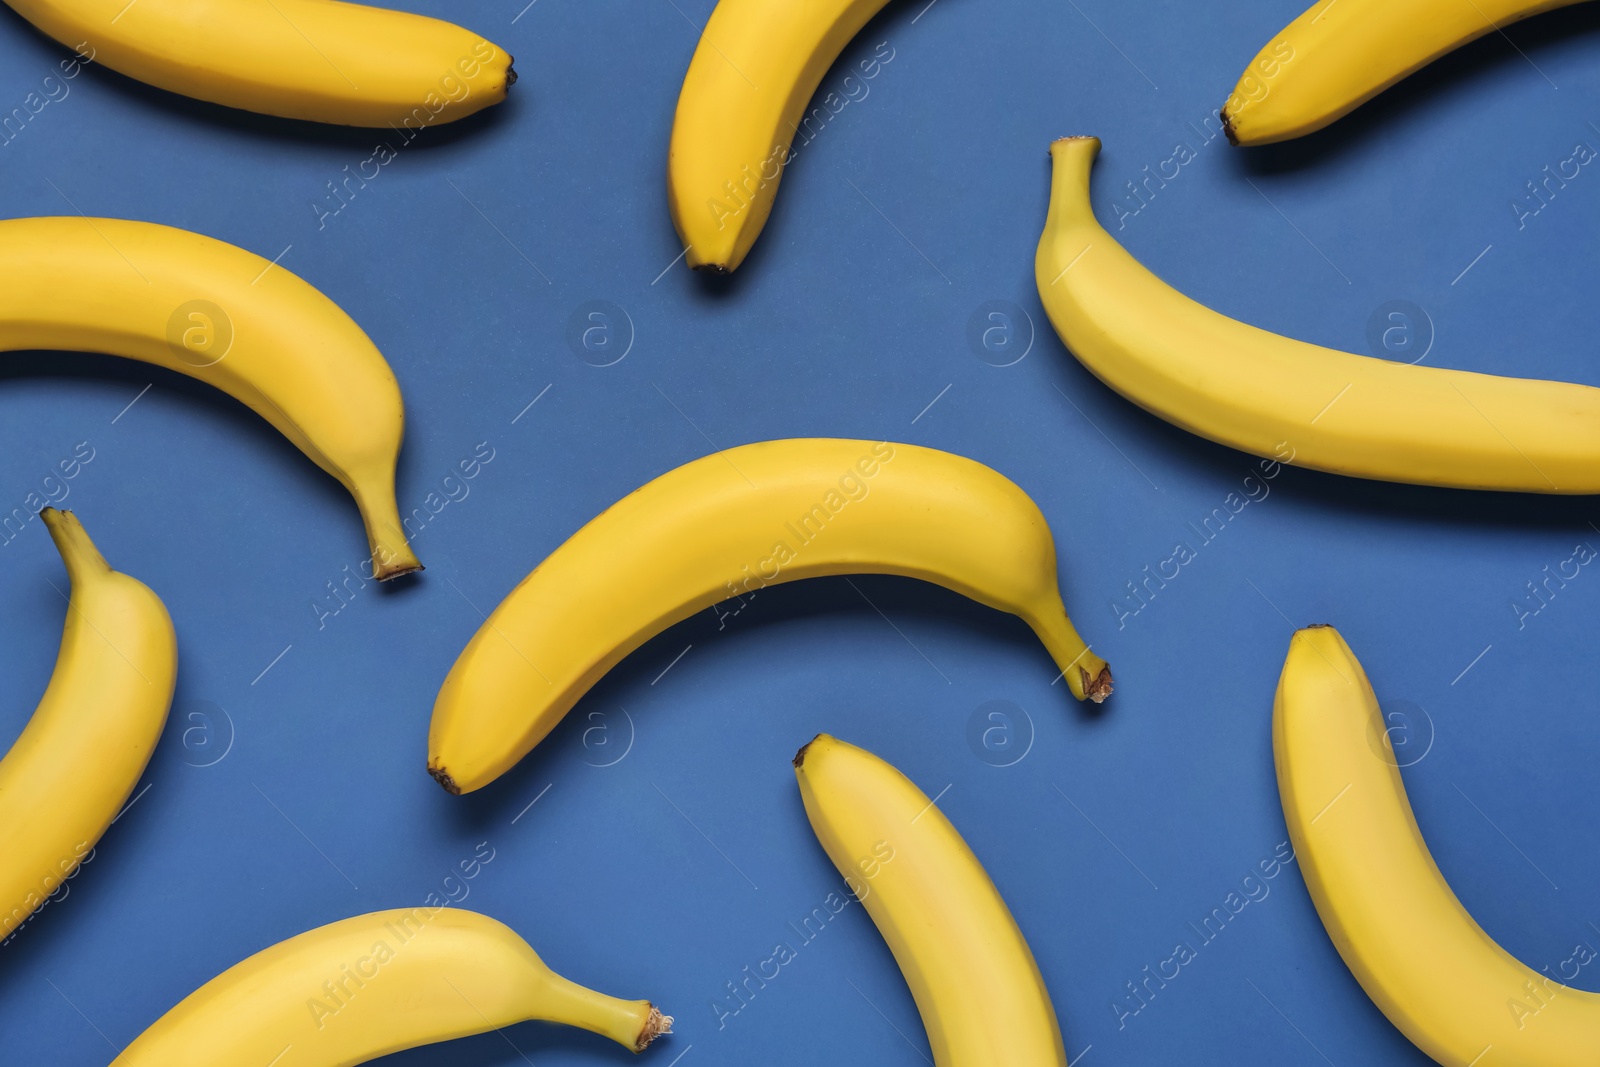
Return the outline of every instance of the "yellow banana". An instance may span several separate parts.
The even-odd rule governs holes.
[[[1272,741],[1285,819],[1314,904],[1337,950],[1374,1003],[1420,1049],[1447,1067],[1588,1067],[1600,1052],[1600,995],[1565,987],[1519,962],[1494,942],[1461,905],[1434,862],[1413,816],[1379,705],[1361,665],[1335,629],[1319,625],[1295,633],[1276,693]]]
[[[888,0],[719,0],[703,31],[680,93],[671,136],[668,170],[668,200],[673,223],[687,248],[686,261],[690,267],[725,274],[738,268],[766,223],[785,167],[798,138],[807,138],[805,113],[822,78],[857,32],[882,8]]]
[[[1054,174],[1049,211],[1036,256],[1036,281],[1042,302],[1056,331],[1075,356],[1108,386],[1141,407],[1192,433],[1253,454],[1334,473],[1404,483],[1527,492],[1585,494],[1600,492],[1600,389],[1569,383],[1514,378],[1410,365],[1332,350],[1288,338],[1230,319],[1178,293],[1137,262],[1096,220],[1089,202],[1090,171],[1101,142],[1092,136],[1060,139],[1051,146]]]
[[[176,639],[168,613],[157,595],[137,580],[110,568],[74,514],[46,507],[40,515],[65,563],[71,589],[56,667],[36,711],[0,766],[0,940],[16,930],[79,866],[120,811],[146,767],[165,724],[174,690],[177,662]]]
[[[1233,144],[1258,145],[1291,139],[1325,127],[1425,65],[1471,41],[1524,18],[1573,3],[1578,0],[1319,0],[1265,45],[1247,67],[1221,112],[1225,131]]]
[[[1055,545],[1042,513],[1018,486],[976,461],[914,445],[835,439],[792,439],[745,445],[695,460],[650,482],[603,512],[556,550],[504,599],[461,653],[437,697],[429,739],[429,771],[449,792],[472,792],[500,776],[536,745],[599,678],[654,634],[712,605],[778,583],[821,575],[876,573],[923,578],[1026,620],[1047,646],[1077,699],[1103,700],[1112,688],[1107,664],[1087,648],[1067,617],[1057,584]]]
[[[500,922],[474,912],[446,907],[422,907],[375,912],[325,925],[262,950],[206,983],[159,1019],[113,1061],[113,1067],[351,1067],[406,1048],[497,1030],[532,1018],[574,1026],[605,1036],[638,1053],[673,1023],[648,1001],[625,1001],[590,990],[554,973],[518,935]]]
[[[240,248],[191,232],[145,222],[66,217],[0,220],[0,351],[41,349],[107,353],[166,367],[216,387],[251,407],[353,494],[363,516],[377,578],[389,579],[421,568],[406,539],[395,500],[394,473],[404,427],[403,405],[395,376],[371,340],[335,303],[289,271]]]
[[[793,761],[806,813],[819,842],[879,928],[908,983],[926,1028],[936,1067],[1066,1067],[1067,1061],[1053,1005],[1030,949],[994,884],[959,833],[926,795],[893,766],[869,752],[822,733],[798,752]]]
[[[478,35],[448,22],[404,12],[328,0],[7,0],[7,4],[48,36],[129,77],[183,95],[257,113],[343,125],[417,129],[459,119],[503,100],[515,78],[510,56]]]

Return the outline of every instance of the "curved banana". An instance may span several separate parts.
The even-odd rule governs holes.
[[[42,32],[83,55],[135,79],[183,95],[261,114],[353,126],[417,129],[457,120],[503,100],[515,77],[510,56],[480,36],[450,23],[410,13],[328,0],[45,0],[4,0]]]
[[[251,407],[353,494],[362,513],[377,578],[388,579],[422,568],[406,540],[395,499],[394,474],[404,428],[403,406],[396,377],[369,338],[335,303],[289,271],[238,247],[191,232],[144,222],[76,217],[0,220],[0,351],[43,349],[108,353],[165,367],[212,385]]]
[[[209,981],[160,1018],[113,1061],[113,1067],[212,1067],[217,1064],[283,1067],[350,1067],[412,1047],[497,1030],[533,1018],[597,1032],[638,1053],[673,1023],[648,1001],[625,1001],[585,988],[554,973],[512,929],[479,913],[447,907],[422,907],[374,912],[319,927],[261,951]]]
[[[1036,280],[1041,300],[1058,334],[1077,358],[1113,390],[1154,414],[1192,433],[1250,453],[1333,473],[1415,484],[1543,493],[1583,494],[1600,492],[1600,388],[1409,365],[1334,350],[1283,337],[1221,315],[1172,289],[1140,264],[1096,221],[1089,200],[1090,171],[1101,142],[1091,136],[1060,139],[1051,146],[1054,173],[1049,212],[1037,251]]]
[[[1600,1049],[1600,995],[1568,988],[1522,964],[1496,944],[1463,908],[1433,861],[1410,807],[1379,705],[1362,667],[1335,628],[1323,626],[1299,630],[1293,638],[1276,693],[1272,743],[1285,818],[1311,897],[1337,950],[1374,1003],[1419,1048],[1445,1067],[1578,1067],[1593,1064]]]
[[[728,274],[740,265],[766,223],[783,173],[800,139],[809,141],[820,127],[805,113],[822,79],[847,44],[888,0],[719,0],[701,35],[682,87],[672,128],[668,168],[668,200],[674,226],[687,247],[686,262],[693,268]]]
[[[1066,1067],[1067,1061],[1053,1005],[1030,949],[994,884],[955,828],[926,795],[893,766],[869,752],[822,733],[798,752],[793,761],[806,813],[817,838],[886,940],[910,987],[928,1035],[936,1067]]]
[[[122,809],[149,760],[164,728],[174,690],[177,664],[176,640],[170,617],[158,596],[137,580],[110,568],[73,513],[47,508],[39,513],[65,563],[71,589],[56,667],[36,711],[0,766],[0,940],[12,933],[72,875]]]
[[[1225,132],[1235,145],[1260,145],[1298,137],[1329,125],[1415,71],[1468,42],[1530,16],[1578,2],[1574,0],[1319,0],[1265,45],[1247,67],[1221,112]]]
[[[915,445],[835,439],[792,439],[745,445],[698,459],[657,478],[606,510],[559,547],[504,599],[461,653],[437,697],[429,738],[429,772],[451,793],[471,792],[496,779],[533,748],[602,675],[660,630],[724,600],[745,597],[769,585],[813,576],[870,573],[902,575],[931,581],[1027,620],[1051,652],[1076,698],[1102,700],[1112,690],[1109,668],[1083,642],[1067,617],[1057,584],[1055,546],[1044,516],[1020,487],[976,461]]]

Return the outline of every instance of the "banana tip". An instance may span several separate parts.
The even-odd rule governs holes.
[[[62,510],[47,505],[37,513],[52,538],[59,546],[63,544],[63,539],[70,541],[81,539],[87,539],[87,535],[76,515],[70,510]]]
[[[379,566],[376,576],[380,582],[387,582],[406,575],[420,572],[426,569],[420,562],[414,561],[405,563],[399,562]]]
[[[800,748],[796,753],[792,760],[792,764],[797,770],[801,768],[803,764],[809,749],[813,745],[827,737],[827,734],[819,733],[815,737]]]
[[[450,773],[445,768],[431,762],[428,767],[428,772],[440,786],[452,795],[461,795],[462,791]]]
[[[514,56],[508,56],[508,65],[506,73],[506,85],[507,89],[515,85],[519,77],[514,67]]]
[[[671,1027],[674,1020],[672,1016],[665,1015],[655,1006],[651,1005],[648,1017],[636,1041],[634,1051],[641,1052],[653,1042],[657,1037],[671,1034]]]
[[[69,577],[75,581],[81,576],[110,570],[109,566],[75,513],[46,506],[38,514],[67,567]]]
[[[1234,125],[1234,116],[1226,106],[1219,111],[1222,125],[1222,131],[1231,145],[1236,147],[1240,146],[1240,141]]]
[[[1091,680],[1086,670],[1080,669],[1085,696],[1096,704],[1102,703],[1113,691],[1113,680],[1109,665],[1102,667],[1098,674]]]
[[[1096,135],[1069,135],[1058,138],[1051,143],[1052,152],[1055,148],[1082,142],[1088,142],[1090,147],[1097,152],[1102,143]]]

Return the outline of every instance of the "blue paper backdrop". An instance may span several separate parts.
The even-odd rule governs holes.
[[[1320,620],[1339,625],[1405,729],[1406,786],[1439,865],[1483,927],[1525,962],[1554,969],[1581,943],[1600,946],[1595,628],[1600,582],[1586,566],[1536,612],[1525,585],[1600,539],[1594,502],[1438,491],[1284,471],[1136,615],[1112,604],[1254,470],[1252,459],[1172,429],[1111,394],[1072,360],[1044,321],[1031,270],[1047,193],[1047,142],[1069,132],[1103,137],[1094,203],[1115,231],[1123,186],[1186,145],[1194,157],[1117,232],[1132,252],[1189,295],[1238,318],[1322,344],[1369,352],[1391,301],[1406,301],[1427,363],[1597,383],[1594,283],[1600,176],[1586,167],[1534,215],[1511,207],[1543,169],[1600,140],[1600,15],[1587,6],[1542,17],[1448,57],[1322,135],[1274,150],[1233,150],[1204,125],[1259,45],[1299,12],[1299,2],[992,4],[895,0],[848,49],[824,87],[853,97],[789,170],[768,228],[740,273],[721,284],[686,271],[665,205],[663,165],[677,92],[712,0],[546,0],[470,5],[411,0],[396,5],[461,21],[514,52],[521,79],[504,107],[418,138],[336,215],[318,220],[326,185],[373,154],[375,134],[256,118],[175,97],[91,66],[0,149],[0,211],[7,215],[83,213],[162,221],[276,257],[347,309],[389,357],[408,403],[398,494],[410,510],[485,441],[494,458],[416,540],[428,573],[389,590],[368,585],[319,625],[317,605],[366,552],[354,506],[341,489],[244,407],[177,376],[106,358],[26,353],[0,363],[0,512],[22,504],[82,441],[93,451],[67,497],[113,562],[162,594],[179,630],[183,664],[171,723],[138,797],[61,899],[0,950],[0,1061],[100,1065],[197,985],[257,949],[323,922],[451,890],[520,931],[564,974],[620,995],[652,997],[679,1019],[655,1064],[923,1063],[928,1047],[907,988],[863,910],[850,906],[735,1015],[712,1006],[841,883],[808,830],[787,760],[818,730],[862,744],[906,770],[966,834],[1028,935],[1079,1063],[1426,1063],[1369,1002],[1336,956],[1291,865],[1137,1015],[1112,1005],[1285,840],[1269,745],[1270,701],[1291,628]],[[609,675],[534,755],[491,789],[453,800],[424,774],[426,727],[437,686],[482,617],[545,553],[620,495],[715,446],[793,435],[884,437],[962,452],[1001,470],[1035,497],[1055,529],[1069,610],[1116,670],[1118,692],[1098,715],[1071,702],[1024,625],[935,588],[897,580],[816,581],[765,593],[723,629],[711,612],[665,632]],[[59,635],[61,564],[35,523],[0,549],[0,744],[20,731],[49,675]],[[620,1063],[602,1038],[535,1024],[385,1060],[398,1066]],[[37,91],[67,52],[0,12],[0,113]],[[601,368],[568,343],[569,320],[604,300],[623,360]],[[1000,701],[1026,754],[1009,767],[968,738]],[[894,57],[867,83],[842,80],[883,41]],[[1011,330],[974,346],[994,302],[1012,305]],[[495,858],[466,883],[444,881],[485,842]]]

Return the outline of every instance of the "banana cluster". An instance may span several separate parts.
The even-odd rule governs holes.
[[[704,608],[808,577],[883,573],[930,581],[1027,622],[1075,699],[1101,702],[1112,692],[1111,670],[1067,618],[1050,524],[1028,492],[995,470],[961,455],[889,440],[794,438],[731,447],[660,474],[577,530],[506,595],[459,655],[433,703],[427,770],[452,795],[483,789],[532,751],[603,676],[653,636]],[[1280,464],[1396,483],[1577,495],[1600,493],[1600,389],[1399,364],[1308,345],[1228,318],[1175,291],[1143,266],[1096,221],[1088,198],[1097,137],[1055,141],[1049,207],[1034,263],[1039,297],[1065,346],[1112,391],[1189,432]],[[422,570],[398,513],[394,483],[405,418],[397,376],[363,330],[331,300],[274,261],[202,235],[151,223],[81,217],[0,221],[0,348],[106,353],[163,367],[213,385],[253,409],[351,493],[363,519],[376,580]],[[1522,965],[1474,923],[1433,862],[1411,809],[1372,686],[1338,631],[1321,625],[1294,634],[1275,698],[1271,736],[1285,826],[1315,909],[1353,977],[1406,1038],[1445,1067],[1579,1067],[1600,1058],[1600,995],[1572,990]],[[125,1067],[347,1067],[406,1049],[538,1019],[584,1028],[638,1053],[672,1025],[650,1001],[616,999],[558,975],[509,927],[478,913],[433,903],[335,921],[265,948],[207,982],[155,1022],[113,1061]],[[405,138],[500,103],[516,79],[509,55],[481,35],[436,18],[328,0],[4,0],[37,28],[91,62],[200,101],[287,119],[392,129]],[[793,757],[802,805],[818,842],[877,926],[911,988],[938,1067],[1069,1067],[1055,1007],[1024,935],[972,848],[930,798],[885,759],[821,733]],[[173,621],[153,590],[110,567],[75,515],[48,506],[38,514],[59,550],[71,587],[56,668],[30,722],[0,762],[0,939],[16,931],[88,861],[145,770],[169,714],[179,663]],[[726,274],[744,263],[770,215],[785,167],[815,135],[812,99],[832,64],[887,0],[720,0],[702,32],[679,95],[667,159],[667,205],[690,267]],[[1319,0],[1253,57],[1218,117],[1235,145],[1267,144],[1319,130],[1456,46],[1569,0]],[[884,44],[857,68],[869,80],[895,56]]]

